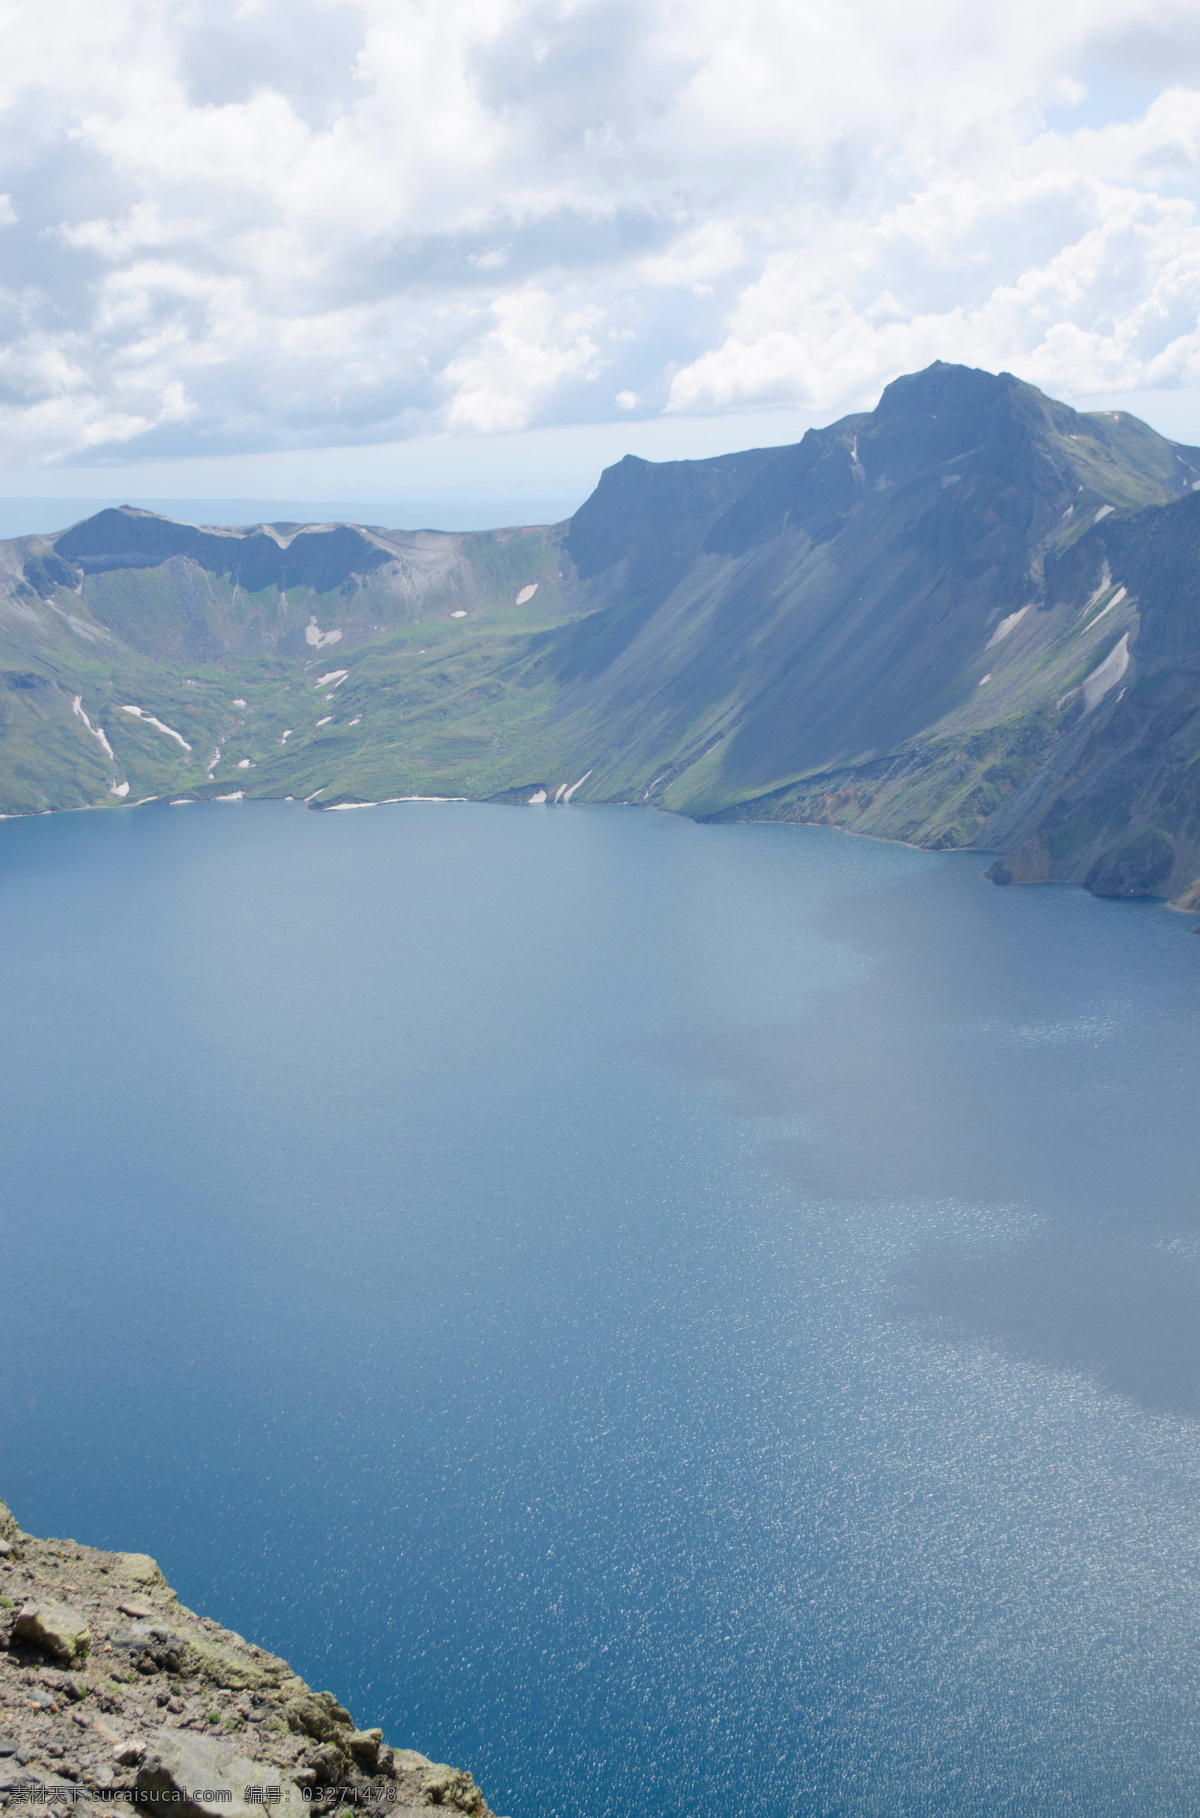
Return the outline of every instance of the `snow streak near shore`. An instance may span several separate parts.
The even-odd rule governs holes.
[[[92,725],[89,717],[82,706],[82,694],[72,698],[72,710],[75,716],[79,718],[89,733],[97,739],[115,769],[109,788],[109,793],[123,799],[128,795],[130,786],[127,780],[119,782],[115,773],[116,767],[115,755],[102,727]]]

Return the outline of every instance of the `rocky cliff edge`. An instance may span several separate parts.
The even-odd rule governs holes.
[[[380,1728],[360,1729],[331,1692],[313,1692],[284,1661],[181,1605],[154,1561],[146,1555],[96,1550],[70,1540],[38,1539],[22,1532],[5,1504],[0,1501],[0,1807],[38,1806],[42,1811],[130,1814],[137,1808],[161,1809],[181,1818],[250,1818],[272,1812],[294,1818],[352,1808],[370,1818],[436,1806],[478,1818],[493,1818],[471,1775],[386,1743]]]

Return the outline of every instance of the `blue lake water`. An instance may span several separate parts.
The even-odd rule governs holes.
[[[974,855],[932,855],[811,829],[700,826],[638,811],[414,805],[335,815],[249,803],[43,818],[0,826],[0,989],[4,1026],[0,1490],[28,1529],[156,1554],[183,1600],[271,1648],[398,1743],[473,1769],[495,1809],[518,1818],[808,1818],[808,1814],[1191,1814],[1200,1808],[1200,1217],[1196,1067],[1200,950],[1189,919],[1068,889],[995,890]]]

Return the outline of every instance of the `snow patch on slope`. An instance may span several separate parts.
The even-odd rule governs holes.
[[[1113,596],[1090,623],[1086,629],[1090,630],[1095,625],[1115,607],[1121,603],[1127,596],[1127,590],[1125,586],[1121,586]]]
[[[135,705],[127,704],[122,706],[122,711],[154,727],[165,735],[173,739],[187,752],[191,753],[192,747],[180,733],[140,707]]]
[[[1011,633],[1031,608],[1028,604],[1012,614],[1002,619],[991,636],[985,648],[990,650]]]
[[[1085,713],[1090,712],[1123,676],[1129,664],[1128,633],[1125,633],[1102,663],[1087,677],[1082,685]]]

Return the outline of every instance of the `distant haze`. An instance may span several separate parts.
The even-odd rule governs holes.
[[[506,501],[497,499],[310,500],[238,498],[207,499],[127,497],[113,496],[102,498],[0,498],[0,538],[59,531],[107,507],[129,504],[154,511],[180,522],[217,525],[288,521],[311,523],[338,521],[411,529],[475,530],[536,522],[558,522],[570,516],[582,500],[570,494],[556,499],[532,495]]]

